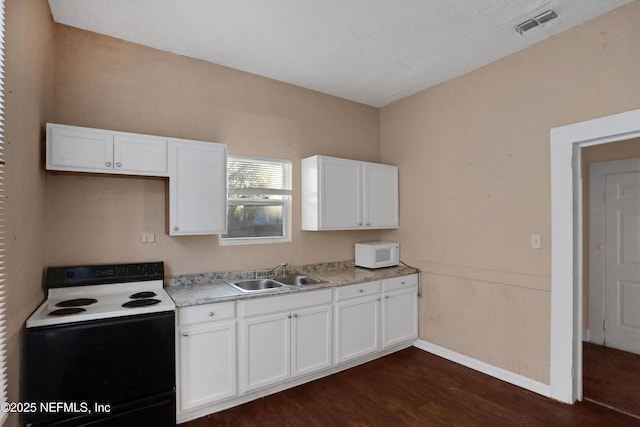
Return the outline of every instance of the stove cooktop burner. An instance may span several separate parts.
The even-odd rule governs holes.
[[[136,299],[142,299],[151,298],[156,296],[158,295],[154,292],[150,291],[142,291],[144,292],[139,292],[132,295],[131,294],[129,298]]]
[[[75,299],[67,300],[56,303],[55,306],[60,307],[77,307],[90,305],[98,302],[97,299],[91,298],[77,298]]]
[[[160,303],[162,301],[155,299],[146,298],[142,299],[136,299],[122,304],[122,307],[129,307],[127,308],[136,307],[140,307],[152,305]]]
[[[52,311],[47,314],[49,316],[61,316],[75,314],[83,312],[87,311],[86,310],[86,309],[78,307],[71,307],[69,308],[65,308],[57,309]]]

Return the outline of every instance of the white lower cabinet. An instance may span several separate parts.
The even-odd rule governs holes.
[[[243,391],[249,391],[286,380],[290,377],[290,348],[291,322],[288,313],[279,313],[274,315],[262,316],[242,321],[242,347]]]
[[[292,377],[296,377],[330,367],[332,364],[331,346],[332,329],[331,331],[332,317],[332,305],[324,305],[322,306],[298,310],[293,314],[292,331]]]
[[[382,348],[385,349],[409,340],[415,340],[418,335],[418,280],[417,275],[413,275],[390,279],[383,280],[382,318],[383,320],[382,329]]]
[[[178,350],[179,376],[178,391],[179,409],[183,411],[220,401],[236,395],[237,391],[236,363],[237,359],[236,348],[236,332],[235,305],[234,301],[225,303],[211,304],[180,308],[178,312],[179,329]]]
[[[308,292],[241,302],[241,308],[245,317],[241,323],[240,356],[241,364],[241,379],[242,391],[250,391],[285,381],[293,377],[316,371],[331,366],[331,305],[332,295],[330,289]]]
[[[280,390],[328,375],[410,345],[417,336],[417,275],[409,275],[379,281],[278,295],[178,308],[178,421],[182,422],[237,405]]]
[[[377,352],[380,348],[380,295],[381,285],[379,281],[355,285],[345,286],[336,290],[335,320],[335,342],[336,364]]]

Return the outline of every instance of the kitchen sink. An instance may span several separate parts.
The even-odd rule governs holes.
[[[282,283],[287,286],[300,286],[313,284],[324,283],[321,280],[311,277],[303,275],[288,275],[286,276],[273,278],[278,282]]]
[[[271,279],[250,279],[248,280],[244,280],[233,282],[228,282],[228,284],[243,292],[253,292],[273,289],[283,287],[283,284]]]
[[[324,283],[324,281],[311,277],[303,275],[286,275],[288,276],[277,277],[270,279],[247,279],[234,282],[227,282],[228,284],[242,292],[254,292],[263,291],[285,287],[294,287],[322,283]]]

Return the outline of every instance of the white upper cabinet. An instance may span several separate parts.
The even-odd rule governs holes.
[[[399,225],[398,208],[398,167],[394,166],[372,163],[363,163],[363,219],[364,225],[368,228],[397,228]]]
[[[399,224],[398,217],[398,168],[395,166],[322,156],[313,156],[302,160],[301,166],[302,218],[302,229],[314,231],[323,230],[374,229],[387,228],[397,228]]]
[[[152,176],[167,176],[167,138],[112,131],[53,124],[47,123],[47,156],[46,166],[48,170],[107,173]]]
[[[169,177],[169,234],[173,236],[184,235],[212,235],[226,233],[227,188],[226,177],[226,145],[215,143],[71,126],[47,123],[46,166],[48,170]]]
[[[169,232],[171,236],[184,235],[194,235],[225,234],[227,229],[226,213],[227,207],[226,165],[226,145],[222,144],[182,140],[170,140],[169,149]]]

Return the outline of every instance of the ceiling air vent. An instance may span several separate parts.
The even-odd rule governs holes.
[[[531,19],[525,21],[515,26],[515,31],[521,34],[529,30],[545,23],[556,18],[558,16],[555,12],[551,10],[547,10]]]

